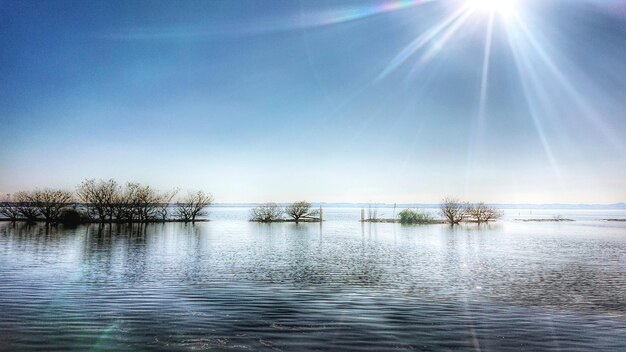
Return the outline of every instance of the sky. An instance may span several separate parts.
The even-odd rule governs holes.
[[[254,202],[279,201],[421,203],[436,202],[447,196],[494,203],[613,203],[626,201],[626,2],[619,0],[520,0],[498,5],[486,0],[316,1],[279,0],[149,1],[0,1],[0,194],[46,187],[72,189],[85,178],[143,182],[159,189],[206,190],[219,202]]]

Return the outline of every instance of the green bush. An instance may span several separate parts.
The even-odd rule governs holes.
[[[404,209],[399,214],[401,224],[424,224],[432,222],[433,218],[426,212],[409,209]]]

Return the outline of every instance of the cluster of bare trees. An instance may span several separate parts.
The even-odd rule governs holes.
[[[191,192],[184,198],[182,202],[176,202],[177,208],[176,214],[180,220],[181,219],[185,221],[195,221],[197,217],[206,215],[205,208],[212,203],[214,199],[211,194],[207,194],[202,191],[198,191],[196,192]]]
[[[178,189],[164,192],[157,191],[149,186],[131,182],[121,185],[115,179],[103,180],[88,179],[82,182],[77,188],[76,192],[80,201],[84,205],[86,217],[101,222],[134,222],[163,221],[169,218],[170,204],[179,191]],[[206,207],[212,202],[211,198],[206,204]]]
[[[37,190],[30,192],[17,192],[13,196],[9,195],[0,200],[0,215],[13,221],[20,220],[32,221],[41,220],[48,222],[57,222],[62,219],[63,213],[72,211],[78,214],[81,221],[98,222],[144,222],[165,221],[173,217],[183,221],[195,221],[200,217],[206,215],[205,208],[212,204],[213,200],[212,195],[201,191],[188,193],[185,197],[180,197],[173,207],[172,202],[179,192],[178,188],[164,193],[149,186],[136,183],[119,184],[115,179],[103,180],[87,179],[77,186],[75,194],[66,190],[48,189]]]
[[[173,218],[183,221],[195,221],[206,214],[206,208],[213,203],[213,195],[201,191],[191,192],[172,203],[179,193],[178,189],[162,192],[146,185],[134,183],[119,184],[115,179],[103,180],[87,179],[77,186],[75,194],[65,190],[45,188],[27,192],[18,192],[0,199],[0,216],[13,221],[22,220],[31,221],[62,222],[64,215],[71,214],[80,221],[93,222],[145,222],[166,221]],[[320,211],[312,208],[311,202],[298,201],[283,208],[275,203],[266,203],[251,209],[250,220],[258,222],[291,221],[321,221]],[[500,211],[481,202],[472,204],[452,198],[445,198],[441,205],[441,214],[448,223],[455,225],[465,221],[469,222],[484,223],[496,220],[503,215]],[[370,207],[367,212],[370,220],[379,218],[377,210]],[[406,217],[413,214],[405,213]]]
[[[284,221],[283,215],[286,215],[288,218],[297,223],[306,220],[319,220],[320,212],[318,209],[312,209],[311,203],[304,201],[299,201],[286,206],[284,209],[275,203],[265,203],[256,207],[251,210],[250,220],[257,222],[267,222]]]
[[[282,220],[283,210],[278,204],[274,203],[265,203],[252,209],[250,213],[250,220],[258,222],[270,222]]]
[[[465,221],[480,223],[484,223],[496,220],[502,216],[502,212],[495,208],[487,205],[483,202],[473,203],[462,202],[454,198],[445,198],[441,205],[441,214],[448,223],[455,225]]]
[[[13,196],[7,195],[0,203],[0,214],[6,218],[14,221],[23,219],[28,221],[43,220],[47,222],[52,222],[57,220],[60,216],[62,211],[72,203],[72,193],[68,191],[53,189],[39,189],[29,192],[16,192]]]
[[[468,212],[470,219],[479,223],[487,222],[492,221],[499,219],[503,215],[501,211],[493,207],[489,206],[482,202],[478,203],[472,204],[468,207]]]

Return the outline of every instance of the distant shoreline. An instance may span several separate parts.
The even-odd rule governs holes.
[[[578,209],[585,210],[626,210],[626,203],[598,204],[570,204],[558,203],[536,204],[526,204],[486,203],[489,205],[501,209],[539,210],[544,209],[563,209],[574,210]],[[434,209],[440,209],[441,205],[434,203],[348,203],[340,202],[336,203],[328,202],[311,202],[313,207],[358,208],[366,208],[370,207],[383,208],[411,208]],[[254,202],[246,203],[236,203],[238,202],[228,203],[213,203],[212,207],[254,207],[263,204]],[[290,202],[280,202],[276,204],[283,206],[290,204]]]
[[[320,218],[316,218],[314,219],[301,219],[297,221],[294,219],[277,219],[265,221],[261,220],[247,220],[248,222],[257,223],[320,223],[324,221],[319,219]]]
[[[531,218],[529,219],[515,219],[515,221],[530,222],[573,222],[576,220],[564,218],[537,218],[535,219]]]

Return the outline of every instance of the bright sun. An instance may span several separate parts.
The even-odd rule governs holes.
[[[516,9],[516,0],[468,0],[469,4],[471,8],[476,10],[500,14],[498,15],[508,16],[512,15]]]

